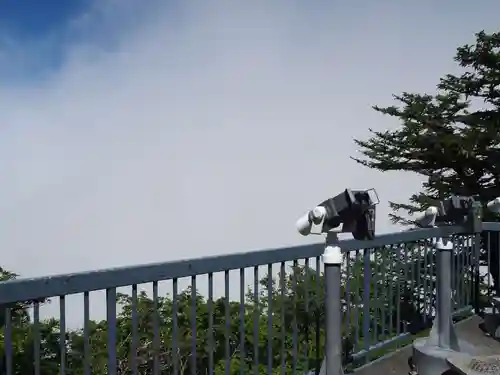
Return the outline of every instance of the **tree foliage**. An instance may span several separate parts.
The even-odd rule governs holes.
[[[441,78],[433,95],[405,92],[393,96],[397,104],[387,107],[373,107],[377,112],[399,119],[400,125],[396,130],[376,131],[370,129],[371,135],[367,140],[355,140],[364,158],[353,158],[362,165],[382,171],[401,171],[417,173],[425,178],[422,188],[409,197],[409,202],[389,202],[393,211],[390,215],[393,222],[408,225],[414,223],[410,215],[428,207],[435,200],[441,200],[451,195],[474,196],[484,204],[500,195],[500,32],[488,33],[481,31],[475,35],[475,43],[459,47],[454,58],[462,72],[458,74],[448,74]],[[499,237],[483,233],[481,254],[482,264],[488,264],[496,292],[500,295],[500,276]],[[498,221],[497,215],[484,209],[484,219],[488,221]]]
[[[377,112],[397,118],[402,124],[396,130],[376,131],[370,129],[371,136],[368,140],[355,140],[365,158],[355,160],[362,165],[382,171],[404,171],[417,173],[426,177],[423,188],[410,197],[410,203],[392,202],[391,205],[395,212],[391,215],[394,222],[407,223],[411,222],[400,215],[401,211],[411,213],[425,209],[432,199],[441,199],[453,194],[479,197],[485,203],[500,195],[500,111],[500,33],[487,34],[483,31],[476,34],[475,44],[459,47],[454,59],[463,71],[460,75],[448,74],[441,78],[434,95],[405,92],[393,96],[397,104],[387,107],[373,107]]]

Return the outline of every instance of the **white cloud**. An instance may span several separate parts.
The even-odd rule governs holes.
[[[46,80],[22,87],[0,85],[0,175],[0,247],[4,250],[1,265],[27,276],[201,256],[308,242],[295,233],[294,221],[303,211],[320,200],[347,187],[376,187],[383,202],[378,217],[380,231],[389,231],[387,200],[403,200],[419,188],[419,177],[367,171],[348,159],[357,152],[351,138],[367,136],[369,126],[380,129],[395,125],[369,109],[372,104],[389,102],[391,93],[406,90],[432,90],[437,78],[449,68],[454,48],[484,26],[478,21],[465,31],[456,19],[443,22],[428,15],[428,28],[421,31],[418,20],[402,20],[402,9],[383,6],[360,11],[325,1],[313,4],[298,2],[196,3],[162,4],[153,1],[146,11],[142,1],[104,1],[69,27],[76,36],[64,48],[65,63]],[[277,216],[265,221],[270,206]],[[442,28],[454,29],[453,34],[435,32]],[[192,224],[194,210],[202,213]],[[314,184],[321,174],[323,183]]]

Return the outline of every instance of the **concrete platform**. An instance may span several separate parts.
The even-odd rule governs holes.
[[[477,348],[478,352],[485,356],[492,355],[496,355],[500,354],[500,342],[488,336],[479,328],[479,324],[482,323],[482,319],[476,316],[472,317],[460,322],[455,325],[458,338],[465,340],[469,343]],[[355,374],[360,375],[408,375],[410,369],[408,363],[409,359],[412,354],[412,347],[410,345],[372,363],[355,370]],[[448,374],[452,375],[453,373]]]
[[[500,357],[498,354],[493,356],[470,357],[464,356],[453,356],[448,359],[448,363],[451,367],[454,372],[460,375],[500,375]]]

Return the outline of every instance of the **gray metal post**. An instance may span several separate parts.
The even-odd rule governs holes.
[[[439,242],[436,247],[437,253],[437,308],[438,330],[438,346],[442,348],[450,348],[451,342],[450,320],[452,315],[452,303],[451,299],[452,293],[451,282],[451,265],[453,246],[439,246]]]
[[[342,363],[342,357],[341,332],[342,328],[341,307],[341,274],[342,256],[341,249],[337,246],[328,246],[327,244],[322,258],[325,266],[325,282],[326,286],[325,295],[325,306],[326,310],[325,321],[326,340],[325,361],[325,375],[339,375],[343,374]]]

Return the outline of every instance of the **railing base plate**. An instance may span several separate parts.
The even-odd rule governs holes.
[[[413,361],[416,371],[420,375],[440,375],[451,368],[447,358],[463,357],[461,356],[469,357],[476,354],[476,349],[470,344],[462,340],[458,340],[459,351],[440,347],[429,343],[429,337],[424,338],[416,339],[413,344]]]
[[[319,375],[326,375],[326,359],[327,358],[323,359],[319,373]],[[339,370],[341,371],[337,374],[333,374],[336,375],[344,375],[344,373],[342,369]]]
[[[487,313],[484,317],[484,325],[486,333],[487,333],[492,337],[496,339],[500,339],[500,315],[498,312],[495,314]]]

